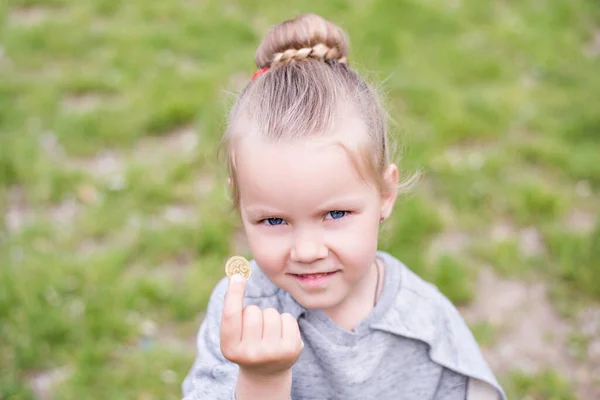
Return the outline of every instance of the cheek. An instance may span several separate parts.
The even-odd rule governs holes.
[[[343,264],[350,265],[370,265],[374,258],[377,250],[379,222],[370,216],[362,216],[354,220],[352,224],[345,229],[339,231],[332,235],[330,241],[330,247],[342,260]]]
[[[246,229],[247,240],[253,257],[263,271],[268,275],[277,272],[284,267],[285,256],[284,235],[277,235],[273,233],[265,233],[263,229],[270,229],[262,227],[252,226]]]
[[[345,229],[340,230],[338,240],[339,244],[349,248],[355,248],[358,250],[363,249],[366,247],[372,247],[377,245],[379,225],[378,221],[370,215],[365,214],[355,218],[349,226]]]

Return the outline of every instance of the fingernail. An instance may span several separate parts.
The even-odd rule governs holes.
[[[240,283],[245,281],[245,277],[239,274],[236,274],[231,277],[232,282],[236,283]]]

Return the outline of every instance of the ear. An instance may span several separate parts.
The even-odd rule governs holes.
[[[397,197],[398,190],[399,176],[399,172],[397,167],[394,163],[389,164],[384,173],[384,178],[387,188],[387,193],[384,193],[381,198],[381,218],[386,219],[390,216]]]

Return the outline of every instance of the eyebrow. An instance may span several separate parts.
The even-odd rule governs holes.
[[[246,214],[252,218],[264,217],[270,215],[281,215],[286,213],[274,209],[270,209],[259,206],[250,206],[246,208],[244,208]]]
[[[342,197],[331,200],[324,203],[318,208],[324,210],[330,210],[334,209],[338,205],[349,205],[356,206],[365,202],[357,195],[352,195],[350,196]]]
[[[321,204],[316,210],[315,215],[319,215],[332,210],[341,210],[345,208],[355,208],[365,203],[356,195],[350,196],[342,197],[327,201]],[[250,217],[254,219],[274,215],[286,219],[287,217],[287,213],[277,209],[273,209],[257,205],[253,205],[246,207],[244,207],[245,213]]]

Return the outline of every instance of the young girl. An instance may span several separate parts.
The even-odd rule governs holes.
[[[259,69],[233,106],[224,140],[229,160],[230,184],[235,207],[239,212],[254,260],[249,281],[238,275],[223,279],[213,291],[197,340],[197,358],[183,385],[185,399],[219,400],[338,399],[506,399],[504,394],[481,354],[476,342],[456,309],[436,288],[420,279],[397,259],[377,249],[379,224],[390,216],[399,187],[399,171],[390,160],[385,115],[373,90],[348,66],[346,34],[333,23],[313,14],[286,21],[272,29],[257,49],[256,60]]]

